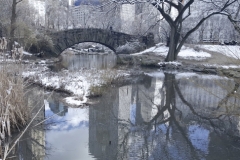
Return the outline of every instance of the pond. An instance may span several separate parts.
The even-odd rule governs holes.
[[[192,73],[168,73],[160,71],[156,71],[147,74],[138,82],[120,87],[110,88],[92,104],[88,107],[80,108],[71,108],[62,103],[59,93],[49,93],[38,88],[33,88],[29,94],[28,103],[39,108],[45,105],[34,126],[20,142],[15,152],[23,159],[75,160],[81,159],[86,160],[96,159],[97,160],[112,160],[119,159],[134,160],[138,159],[151,160],[163,160],[172,159],[176,160],[209,159],[226,160],[224,159],[238,160],[240,156],[240,115],[239,84],[233,80],[222,77],[210,75],[203,75]]]
[[[64,54],[63,56],[62,54],[62,59],[61,63],[54,65],[54,66],[53,70],[57,70],[56,71],[63,69],[67,69],[70,71],[76,71],[80,69],[110,69],[116,66],[117,58],[115,54],[78,54],[74,55],[70,54]]]

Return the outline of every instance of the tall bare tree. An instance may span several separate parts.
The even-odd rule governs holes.
[[[240,14],[239,16],[240,12],[240,3],[236,8],[235,13],[233,14],[229,14],[228,18],[233,25],[235,29],[239,34],[240,32],[240,27],[239,22],[240,16],[239,18]]]
[[[14,41],[14,35],[17,25],[16,26],[17,14],[17,5],[23,1],[25,0],[12,0],[12,6],[11,10],[12,12],[11,16],[10,35],[10,46],[11,48]]]
[[[166,61],[175,61],[177,58],[179,52],[185,42],[190,35],[200,27],[203,22],[212,16],[220,14],[224,15],[228,15],[228,10],[232,5],[237,3],[239,1],[237,0],[198,0],[199,1],[193,0],[155,0],[151,1],[147,0],[130,0],[132,1],[124,0],[119,0],[117,1],[113,0],[114,3],[122,4],[127,3],[151,3],[158,10],[162,17],[166,20],[170,27],[170,41],[168,54],[165,60]],[[185,24],[183,23],[187,18],[191,16],[192,12],[191,7],[194,5],[204,5],[203,9],[205,10],[204,15],[203,17],[193,24]],[[184,25],[182,24],[191,26],[191,28],[184,34],[182,38],[181,37],[181,33],[183,26]]]

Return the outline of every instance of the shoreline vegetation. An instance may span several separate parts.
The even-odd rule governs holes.
[[[23,69],[22,67],[16,64],[4,64],[0,66],[0,75],[1,73],[0,80],[0,116],[1,120],[0,131],[0,137],[2,149],[1,156],[2,159],[5,160],[7,156],[9,153],[9,139],[12,135],[12,134],[16,132],[20,132],[28,123],[29,125],[30,115],[30,108],[29,108],[25,98],[25,88],[27,85],[27,83],[21,76]],[[15,144],[10,144],[13,145]]]
[[[6,137],[3,131],[5,130],[8,136],[11,136],[11,130],[18,130],[22,127],[26,125],[29,119],[29,108],[27,107],[27,103],[25,99],[25,87],[28,85],[26,81],[25,82],[22,76],[21,76],[23,68],[18,65],[11,65],[5,64],[7,65],[1,65],[0,70],[0,75],[1,73],[0,80],[0,93],[1,119],[6,125],[3,125],[2,131],[1,135],[1,139],[2,138]],[[5,126],[7,128],[3,129]]]

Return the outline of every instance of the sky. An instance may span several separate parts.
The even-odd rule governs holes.
[[[79,6],[81,4],[89,4],[89,3],[97,5],[100,4],[99,0],[75,0],[74,4],[75,6]]]

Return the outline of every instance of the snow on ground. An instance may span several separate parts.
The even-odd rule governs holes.
[[[27,78],[33,82],[37,83],[49,88],[59,90],[63,90],[68,92],[72,94],[72,96],[70,97],[65,98],[64,101],[69,104],[76,106],[86,103],[87,99],[87,96],[91,94],[90,93],[91,87],[97,86],[101,86],[106,84],[113,80],[123,76],[127,76],[126,72],[125,71],[117,70],[98,70],[94,69],[90,70],[85,70],[83,69],[76,72],[72,72],[67,70],[63,70],[59,72],[51,72],[46,66],[38,65],[34,64],[35,67],[28,67],[24,73],[22,74],[24,78]]]
[[[85,97],[84,97],[81,99],[74,97],[69,97],[65,98],[66,103],[71,104],[77,106],[79,106],[87,102],[87,98]]]
[[[157,72],[159,71],[155,72],[147,73],[145,74],[152,77],[160,78],[164,78],[165,76],[163,72]]]
[[[141,52],[132,54],[133,55],[138,55],[151,52],[156,53],[161,55],[165,55],[165,57],[168,51],[168,47],[164,46],[166,45],[161,44],[157,44],[156,46],[149,48]]]
[[[177,66],[183,65],[181,64],[183,63],[172,61],[168,62],[160,62],[158,63],[160,66],[166,64]]]
[[[209,53],[201,51],[195,51],[194,49],[186,47],[184,47],[180,52],[178,56],[184,59],[194,59],[198,60],[199,59],[203,59],[210,58],[211,56]]]
[[[15,60],[11,58],[8,57],[10,57],[9,54],[11,53],[5,53],[4,57],[3,55],[0,55],[0,62],[5,62],[10,63],[18,61],[19,60]],[[26,51],[23,51],[23,54],[28,56],[32,56],[32,54]],[[28,63],[28,61],[24,61],[24,60],[21,62]]]
[[[183,46],[178,56],[184,59],[191,59],[200,60],[208,58],[212,57],[210,56],[212,55],[208,53],[203,51],[196,51],[193,49],[192,48]],[[138,53],[132,54],[133,55],[138,55],[146,53],[151,53],[151,52],[157,55],[163,56],[167,56],[168,50],[169,48],[164,45],[165,44],[160,43],[155,46]]]
[[[236,59],[240,59],[240,46],[234,45],[236,46],[222,45],[198,45],[199,47],[210,51],[217,52],[218,52],[224,55],[235,58]]]
[[[214,67],[218,68],[229,69],[240,68],[240,66],[236,65],[224,65],[210,64],[203,64],[204,66],[209,68]]]
[[[26,51],[23,51],[23,54],[26,55],[32,56],[32,54]]]

